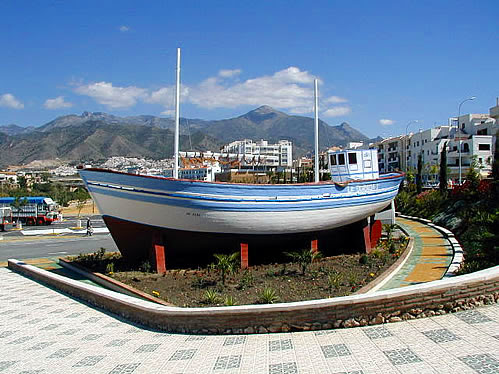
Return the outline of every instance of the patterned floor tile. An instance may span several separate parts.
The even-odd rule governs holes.
[[[476,354],[460,357],[459,356],[459,360],[460,360],[472,369],[478,373],[483,374],[495,374],[499,373],[499,360],[498,360],[489,354]]]
[[[298,374],[298,370],[296,362],[284,362],[286,363],[270,364],[269,367],[269,374]]]
[[[351,354],[350,350],[348,348],[345,344],[335,344],[331,345],[327,345],[321,346],[321,349],[325,358],[337,357],[342,356],[350,356]]]
[[[214,367],[213,370],[232,369],[239,368],[240,366],[242,356],[240,355],[232,355],[228,356],[218,356]]]
[[[114,367],[109,373],[110,374],[129,374],[134,372],[141,364],[142,363],[130,363],[128,364],[120,364]]]
[[[236,336],[234,337],[226,337],[223,344],[225,346],[236,345],[240,344],[244,344],[246,341],[247,336]]]
[[[79,361],[75,364],[74,363],[73,367],[80,367],[93,366],[106,357],[105,355],[101,355],[97,356],[88,356]]]
[[[63,348],[65,349],[60,349],[57,351],[48,356],[47,358],[51,359],[56,358],[63,358],[68,356],[77,350],[79,349],[77,348]]]
[[[17,363],[19,361],[0,361],[0,371],[6,370],[7,369]]]
[[[195,354],[197,350],[195,349],[187,349],[185,350],[178,350],[170,357],[169,361],[188,360],[192,358]]]
[[[394,350],[384,351],[383,352],[393,365],[400,365],[413,363],[422,362],[421,358],[415,354],[412,350],[408,348],[398,349]]]
[[[134,352],[135,353],[153,352],[162,344],[145,344],[136,349]]]
[[[447,329],[435,329],[437,330],[433,330],[423,331],[422,334],[436,343],[441,343],[458,340],[462,340],[460,338]]]
[[[292,339],[281,339],[279,340],[275,340],[269,341],[269,351],[273,352],[274,351],[280,351],[284,350],[293,349]]]
[[[375,327],[364,329],[363,330],[363,331],[371,340],[376,339],[388,337],[394,336],[393,335],[386,327],[382,326],[380,327]]]
[[[468,311],[459,312],[454,314],[455,316],[456,317],[469,324],[476,324],[481,323],[490,322],[493,320],[476,310],[466,310]]]
[[[117,339],[113,340],[104,346],[107,347],[111,347],[122,346],[124,345],[132,339]]]

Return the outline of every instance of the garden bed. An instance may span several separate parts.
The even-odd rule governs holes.
[[[135,269],[123,261],[118,253],[106,253],[102,250],[93,254],[69,258],[74,262],[95,272],[101,272],[119,281],[148,294],[153,295],[177,306],[188,307],[218,306],[301,301],[348,295],[354,293],[377,277],[396,261],[407,244],[407,238],[384,240],[370,255],[360,254],[341,254],[329,257],[311,259],[309,251],[295,252],[293,262],[288,262],[254,265],[245,270],[239,270],[235,261],[223,272],[223,261],[230,261],[229,256],[223,256],[218,259],[214,257],[214,264],[203,268],[169,270],[163,274],[150,273],[150,264],[144,263]],[[233,261],[239,257],[234,254]]]

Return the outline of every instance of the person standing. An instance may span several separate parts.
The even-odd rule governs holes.
[[[86,236],[92,236],[93,232],[92,224],[90,219],[91,218],[87,217],[87,222],[86,226],[87,230]]]

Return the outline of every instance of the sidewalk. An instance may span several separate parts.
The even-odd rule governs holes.
[[[499,304],[453,314],[382,325],[344,329],[291,333],[218,336],[209,335],[170,334],[141,327],[87,305],[4,268],[0,268],[0,282],[3,286],[0,295],[0,373],[38,372],[47,373],[209,373],[217,374],[240,373],[290,374],[307,373],[475,373],[480,372],[495,373],[499,372]]]
[[[447,241],[439,231],[424,224],[416,221],[397,217],[397,224],[409,233],[410,236],[414,238],[414,245],[413,252],[404,265],[380,290],[384,290],[437,280],[442,278],[446,272],[452,260],[453,254],[452,248]]]

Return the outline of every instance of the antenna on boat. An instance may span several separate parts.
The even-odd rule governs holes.
[[[319,131],[318,120],[318,81],[316,78],[314,81],[314,114],[315,142],[315,156],[314,163],[315,163],[314,167],[315,183],[319,183],[319,156],[318,152],[319,148],[319,139],[318,135]]]
[[[180,92],[180,48],[177,48],[177,58],[176,81],[176,92],[175,115],[175,124],[174,147],[174,170],[173,177],[178,179],[179,159],[179,114]]]

